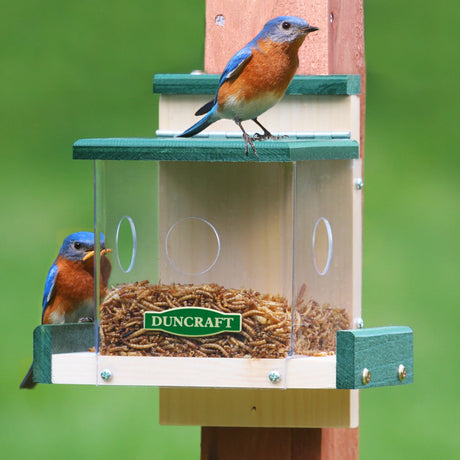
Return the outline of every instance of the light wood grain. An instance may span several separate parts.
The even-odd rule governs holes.
[[[211,426],[274,427],[356,427],[359,423],[359,393],[355,390],[305,390],[289,389],[281,391],[267,389],[263,390],[233,389],[234,390],[217,389],[170,388],[160,388],[160,423],[165,424]]]
[[[94,353],[64,353],[52,355],[52,383],[70,383],[81,384],[96,383],[104,385],[121,385],[180,386],[226,388],[261,388],[281,390],[287,388],[335,388],[336,375],[335,371],[336,363],[335,356],[319,357],[299,357],[288,359],[202,358],[131,357],[98,355],[97,360]],[[110,369],[113,376],[111,380],[105,382],[99,375],[103,368]],[[269,373],[273,370],[278,371],[282,379],[277,383],[272,383],[269,379]]]
[[[87,352],[78,352],[76,353],[65,353],[53,354],[51,357],[51,364],[52,368],[51,377],[51,383],[58,384],[86,384],[95,385],[97,382],[97,358],[95,353]]]
[[[220,240],[220,254],[216,263],[209,271],[200,275],[189,275],[190,272],[199,273],[214,260],[217,254],[216,236],[206,230],[207,239],[202,239],[193,231],[181,232],[180,248],[175,251],[174,267],[169,263],[164,247],[160,252],[160,279],[166,283],[176,282],[197,284],[214,282],[229,288],[254,289],[264,293],[279,294],[291,299],[292,249],[292,163],[283,164],[279,163],[255,164],[180,163],[164,162],[160,166],[160,241],[165,242],[167,233],[175,223],[190,228],[193,220],[181,220],[190,217],[204,219],[215,228]],[[196,230],[205,230],[206,225],[201,221]]]
[[[359,139],[360,126],[359,117],[359,106],[360,100],[358,95],[345,96],[329,95],[314,96],[310,95],[301,96],[297,95],[286,95],[281,102],[260,116],[258,120],[273,133],[284,132],[318,132],[351,131],[351,139]],[[198,108],[210,99],[212,95],[169,95],[160,96],[159,115],[159,129],[181,132],[189,127],[199,119],[194,114]],[[208,128],[206,132],[224,131],[229,132],[241,132],[237,125],[231,120],[219,120]],[[256,132],[261,130],[251,120],[243,123],[247,132]]]

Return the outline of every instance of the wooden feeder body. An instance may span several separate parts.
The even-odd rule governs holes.
[[[171,156],[172,161],[152,161],[133,153],[139,140],[126,141],[126,148],[119,147],[118,160],[96,148],[91,152],[95,162],[96,231],[105,233],[106,246],[113,249],[110,286],[147,280],[152,284],[218,284],[228,288],[252,290],[286,298],[294,318],[293,304],[303,288],[306,299],[345,309],[352,324],[361,314],[361,192],[354,184],[362,172],[357,143],[349,138],[359,133],[359,98],[358,94],[328,95],[290,95],[260,120],[268,126],[278,126],[286,131],[316,133],[313,140],[271,141],[271,145],[307,145],[300,160],[263,161],[265,143],[258,142],[260,161],[251,153],[246,157],[240,140],[239,157],[231,154],[225,162],[225,138],[218,161],[187,161],[187,154]],[[272,368],[283,370],[279,388],[336,388],[335,356],[303,357],[296,351],[296,342],[302,338],[292,320],[291,340],[285,358],[260,360],[223,358],[141,358],[98,355],[98,368],[113,367],[115,362],[145,361],[148,370],[140,366],[138,374],[117,372],[111,383],[235,388],[274,388],[267,376]],[[192,122],[190,115],[209,95],[183,97],[167,94],[160,98],[160,130],[168,131]],[[347,92],[357,92],[356,76],[343,76]],[[76,157],[84,157],[85,141],[78,142],[75,147]],[[236,124],[215,127],[237,133]],[[316,113],[315,117],[307,121],[300,113]],[[209,141],[189,140],[191,150],[196,143]],[[313,150],[319,142],[324,150]],[[189,88],[196,88],[196,82],[189,82]]]
[[[112,248],[110,287],[147,280],[152,284],[217,284],[227,288],[251,290],[287,299],[291,317],[288,348],[281,357],[180,357],[169,351],[167,356],[127,356],[123,353],[107,355],[99,350],[100,328],[90,325],[42,326],[36,330],[34,344],[34,377],[39,382],[114,385],[151,385],[163,387],[160,394],[161,423],[169,424],[195,424],[206,426],[357,427],[359,418],[359,387],[404,384],[412,382],[412,331],[408,328],[383,328],[337,332],[337,354],[307,356],[298,348],[304,333],[295,321],[298,295],[304,291],[304,299],[346,310],[352,329],[361,321],[362,164],[359,155],[359,76],[296,77],[282,102],[259,118],[266,127],[290,134],[290,138],[255,142],[259,156],[245,155],[243,139],[233,138],[238,129],[232,122],[220,121],[207,130],[209,138],[180,139],[170,136],[193,123],[193,111],[211,97],[218,76],[163,76],[157,77],[156,89],[160,94],[160,128],[156,139],[93,139],[76,141],[73,158],[94,160],[96,233],[104,232],[107,247]],[[363,366],[372,369],[372,383],[362,381]],[[398,367],[403,362],[407,368],[405,381],[398,378]],[[80,332],[77,340],[67,340],[77,327]],[[175,94],[178,81],[185,95]],[[253,407],[266,408],[255,414]],[[207,404],[205,412],[196,409]],[[96,353],[87,350],[93,344]]]

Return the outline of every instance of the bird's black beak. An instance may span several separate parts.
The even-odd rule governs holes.
[[[306,30],[307,32],[308,33],[309,33],[319,30],[319,28],[314,26],[308,26]]]

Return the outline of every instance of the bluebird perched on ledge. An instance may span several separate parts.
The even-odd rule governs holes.
[[[298,50],[309,33],[316,31],[317,27],[310,26],[305,20],[294,16],[281,16],[267,22],[260,33],[230,59],[221,76],[215,98],[196,111],[195,115],[208,114],[194,125],[182,133],[178,137],[190,137],[200,132],[216,121],[223,118],[232,119],[242,130],[245,143],[245,151],[248,155],[248,143],[257,156],[253,140],[259,140],[275,138],[256,118],[277,103],[283,96],[299,65]],[[257,134],[252,139],[245,131],[241,122],[248,119],[252,120],[263,130],[263,134]]]
[[[77,232],[66,237],[61,247],[57,258],[49,270],[45,285],[43,301],[42,324],[52,324],[73,323],[92,320],[95,314],[94,269],[94,232]],[[104,296],[111,270],[111,264],[104,255],[112,251],[105,248],[104,234],[100,234],[100,298]],[[36,384],[33,380],[33,364],[19,387],[32,389]]]

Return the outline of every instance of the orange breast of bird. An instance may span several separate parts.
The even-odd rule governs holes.
[[[283,96],[299,65],[298,50],[304,38],[288,43],[277,43],[270,40],[260,40],[257,48],[253,49],[251,59],[238,76],[224,82],[219,89],[217,100],[219,112],[235,112],[241,120],[253,118],[261,114],[279,101]]]
[[[62,258],[58,258],[57,262],[58,268],[53,295],[50,301],[50,305],[45,312],[43,318],[43,324],[67,322],[66,318],[73,313],[77,309],[82,307],[90,310],[94,304],[94,258],[92,257],[85,262],[77,261],[72,261]],[[110,273],[111,266],[107,258],[104,255],[101,259],[101,267],[100,298],[104,297]]]

